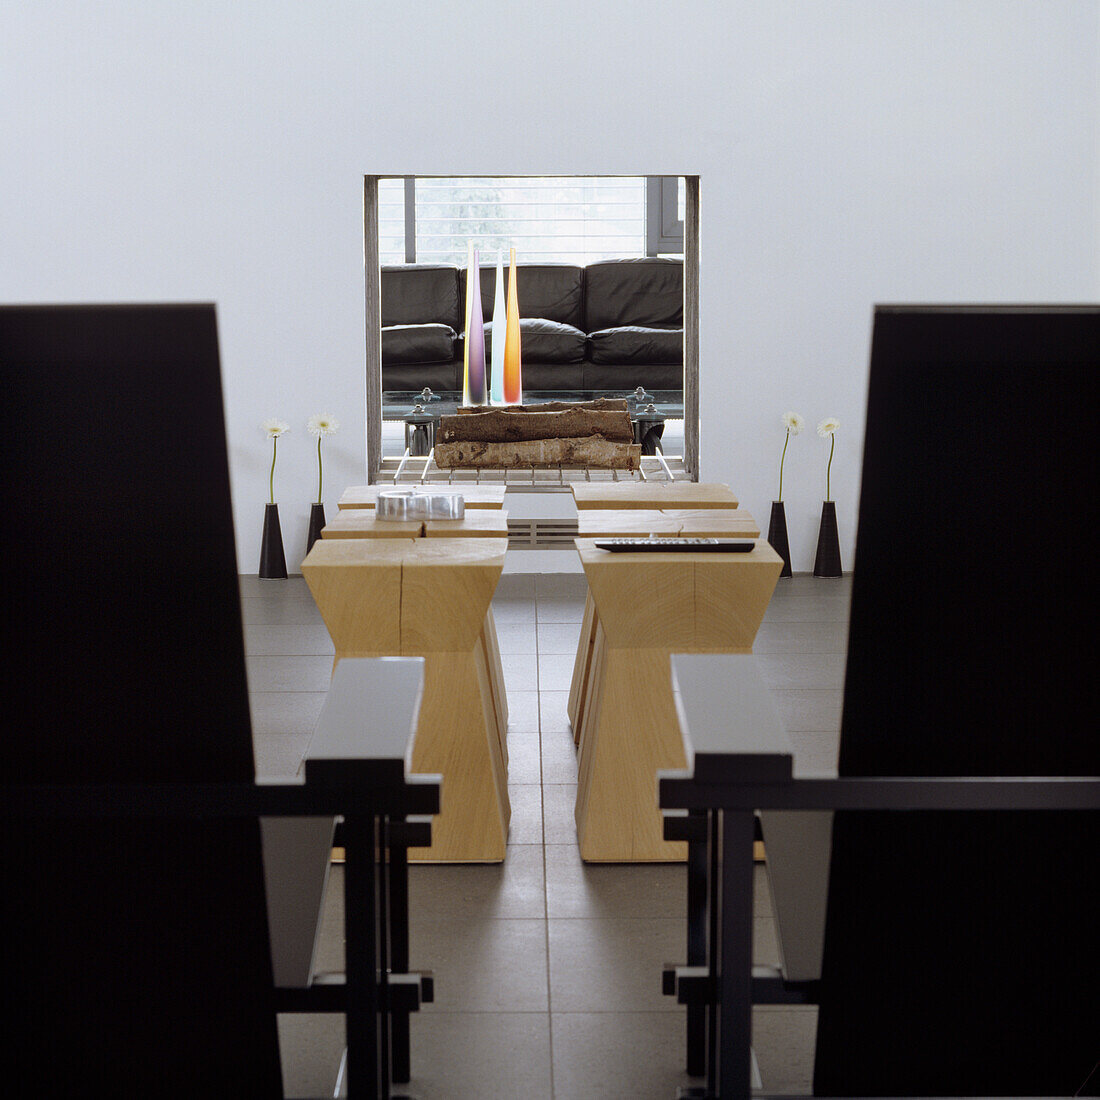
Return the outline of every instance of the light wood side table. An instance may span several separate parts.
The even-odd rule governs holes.
[[[578,789],[575,816],[582,860],[598,862],[635,862],[685,860],[686,844],[663,840],[663,824],[656,797],[656,771],[686,766],[672,689],[669,657],[671,653],[749,652],[782,568],[782,558],[762,539],[750,553],[684,552],[613,553],[596,549],[593,540],[577,539],[577,546],[593,598],[595,619],[594,640],[582,696]]]
[[[498,509],[503,508],[506,490],[504,485],[491,485],[469,484],[464,482],[460,484],[442,484],[433,483],[426,487],[434,491],[451,491],[459,493],[463,496],[466,509]],[[378,491],[397,488],[406,489],[408,485],[375,484],[346,487],[338,502],[338,509],[376,508]]]
[[[591,538],[635,536],[700,537],[717,537],[741,539],[757,539],[761,535],[758,524],[748,511],[740,508],[702,509],[630,509],[586,509],[578,512],[578,538]],[[581,631],[567,705],[567,710],[576,743],[580,740],[584,688],[587,680],[595,638],[596,614],[590,588],[587,593]]]
[[[424,521],[424,535],[429,538],[480,537],[508,538],[508,514],[504,510],[483,508],[471,510],[468,505],[463,519],[432,519]]]
[[[628,509],[661,508],[738,508],[738,498],[729,487],[720,483],[702,483],[686,481],[644,481],[627,481],[600,483],[572,483],[572,489],[577,510],[623,508]]]
[[[342,509],[326,523],[321,532],[321,539],[371,538],[417,538],[423,534],[423,520],[402,520],[378,519],[375,508]]]
[[[317,540],[302,564],[303,573],[332,638],[336,652],[334,665],[347,656],[424,656],[424,686],[411,765],[413,772],[443,775],[441,813],[433,818],[431,847],[409,849],[409,860],[425,862],[498,862],[504,859],[510,813],[507,786],[507,713],[494,632],[488,637],[486,623],[491,621],[490,602],[502,571],[507,544],[504,538],[341,538]]]
[[[507,513],[501,510],[480,509],[468,510],[462,519],[432,520],[395,520],[378,518],[376,508],[341,509],[322,529],[322,538],[358,538],[477,537],[508,538]]]

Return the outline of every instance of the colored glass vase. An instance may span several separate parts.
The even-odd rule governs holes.
[[[466,301],[466,337],[464,349],[464,370],[463,405],[487,405],[484,322],[480,288],[479,252],[470,244],[468,251]]]
[[[507,310],[503,270],[502,251],[498,249],[496,268],[492,325],[495,336],[491,349],[490,392],[490,403],[497,406],[505,405],[504,390],[504,366],[507,320]]]
[[[510,255],[509,283],[507,294],[507,316],[503,371],[504,377],[504,403],[511,405],[522,405],[522,383],[520,321],[516,272],[515,249],[511,248]]]

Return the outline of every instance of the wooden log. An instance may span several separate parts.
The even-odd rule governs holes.
[[[436,444],[434,455],[436,464],[442,469],[466,467],[498,469],[523,469],[562,466],[637,470],[640,465],[641,445],[607,441],[597,435],[584,438],[564,438],[520,441],[508,443],[479,441],[465,441]]]
[[[583,410],[572,409],[545,413],[532,411],[524,415],[511,414],[500,410],[491,410],[477,414],[441,416],[436,444],[466,441],[499,442],[504,443],[521,441],[600,436],[608,441],[633,442],[633,431],[629,415],[625,410]]]
[[[486,406],[458,406],[457,413],[465,415],[490,411],[513,413],[565,411],[573,409],[610,410],[628,410],[628,403],[626,399],[599,398],[588,401],[552,401],[531,405]]]

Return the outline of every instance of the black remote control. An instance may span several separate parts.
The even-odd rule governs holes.
[[[595,540],[596,548],[616,552],[633,552],[646,551],[669,552],[751,552],[755,547],[755,542],[705,537],[690,538],[670,537],[635,538],[631,536]]]

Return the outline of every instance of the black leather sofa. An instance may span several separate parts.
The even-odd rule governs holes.
[[[582,266],[558,263],[516,265],[521,327],[522,378],[524,391],[584,391],[681,390],[683,374],[683,298],[682,261],[668,258],[642,258],[601,261]],[[420,391],[425,386],[437,391],[462,390],[467,270],[446,264],[410,264],[381,267],[382,390]],[[486,360],[490,363],[496,265],[480,268],[481,294],[486,334]]]

